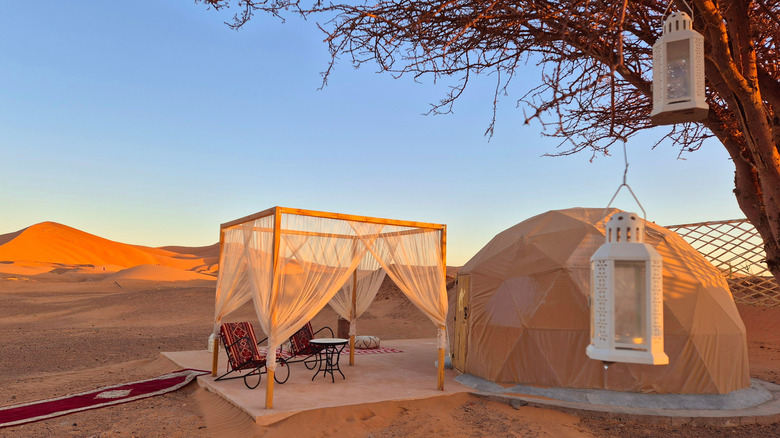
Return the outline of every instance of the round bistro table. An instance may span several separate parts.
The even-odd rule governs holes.
[[[339,358],[341,353],[349,341],[348,339],[338,338],[317,338],[309,341],[310,344],[324,348],[318,353],[319,357],[319,369],[312,378],[312,380],[322,372],[325,378],[329,372],[331,374],[332,382],[335,382],[334,371],[338,371],[345,380],[345,375],[341,372],[339,365]]]

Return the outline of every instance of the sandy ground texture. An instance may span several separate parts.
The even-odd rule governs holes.
[[[210,257],[185,260],[200,272],[178,270],[179,260],[129,267],[111,258],[105,265],[32,262],[0,262],[0,371],[0,406],[77,393],[99,387],[157,376],[178,368],[158,352],[203,349],[212,327],[215,283]],[[743,437],[780,436],[780,424],[726,428],[708,427],[673,427],[651,424],[580,418],[552,410],[524,407],[519,409],[461,394],[424,400],[386,402],[347,407],[323,409],[298,414],[266,428],[257,426],[248,416],[219,397],[193,384],[182,390],[157,397],[0,430],[0,437],[38,436],[77,437],[150,437],[275,436],[318,437],[557,437],[624,436],[647,437]],[[361,319],[361,331],[387,339],[436,337],[433,325],[408,301],[392,282],[386,280],[374,304]],[[752,376],[780,384],[780,310],[739,306],[747,327]],[[314,325],[336,327],[336,314],[327,307],[314,319]],[[229,315],[228,321],[256,320],[250,304]],[[155,253],[156,262],[168,260]]]

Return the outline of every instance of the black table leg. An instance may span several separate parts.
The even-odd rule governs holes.
[[[326,346],[318,353],[319,361],[319,367],[312,380],[322,372],[324,377],[330,372],[332,379],[332,383],[335,383],[334,371],[338,371],[345,380],[345,375],[341,372],[339,364],[340,354],[345,347],[343,344],[340,349],[338,346]]]
[[[332,379],[332,383],[335,383],[334,373],[333,372],[334,368],[333,359],[333,353],[334,347],[327,347],[326,358],[327,363],[328,371],[331,375]]]
[[[321,350],[317,353],[318,357],[318,368],[317,372],[313,375],[312,380],[312,381],[322,372],[323,372],[325,376],[327,372],[327,363],[323,369],[323,354],[324,350],[325,349]]]
[[[343,373],[341,372],[339,364],[340,356],[341,351],[345,348],[344,347],[343,345],[340,349],[338,347],[334,346],[333,348],[335,356],[335,365],[333,369],[337,370],[342,376],[342,377],[345,381],[345,377]],[[333,373],[331,369],[332,381],[333,379]]]

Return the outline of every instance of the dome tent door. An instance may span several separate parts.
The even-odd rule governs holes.
[[[456,284],[455,289],[457,296],[455,323],[455,340],[452,349],[452,359],[453,367],[464,373],[467,353],[467,341],[468,331],[469,309],[470,274],[459,274],[456,279]]]

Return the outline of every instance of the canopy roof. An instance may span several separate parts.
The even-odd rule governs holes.
[[[223,317],[252,299],[259,322],[268,339],[268,369],[271,374],[275,368],[275,351],[277,347],[317,314],[337,293],[366,258],[373,258],[404,293],[439,329],[440,359],[446,346],[444,331],[447,313],[446,274],[446,225],[341,214],[280,207],[273,208],[221,225],[219,274],[216,295],[214,329],[216,334]],[[272,379],[268,376],[266,406],[272,407]],[[443,360],[440,360],[440,386],[443,385]]]

